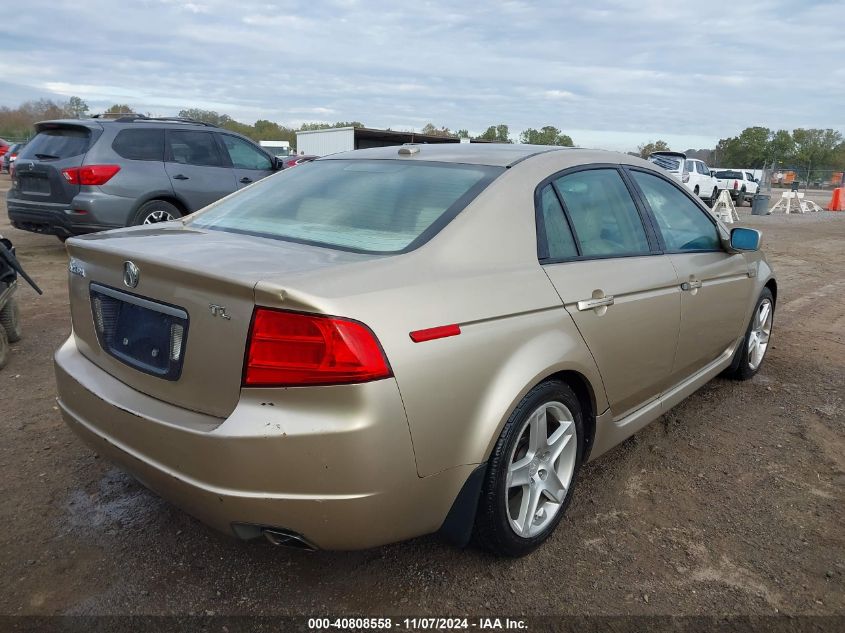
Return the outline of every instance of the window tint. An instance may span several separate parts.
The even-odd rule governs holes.
[[[710,171],[706,164],[702,162],[698,163],[699,172],[704,175],[710,175]]]
[[[242,139],[229,135],[223,134],[221,137],[234,167],[238,169],[267,170],[272,170],[272,163],[266,154]]]
[[[574,257],[578,254],[573,237],[558,198],[551,185],[547,185],[541,192],[541,207],[549,257],[553,259],[561,259]]]
[[[671,184],[656,176],[633,170],[632,175],[642,191],[654,215],[665,242],[668,251],[699,250],[720,250],[721,246],[716,227],[703,210],[681,191]]]
[[[222,162],[213,136],[210,132],[188,131],[169,131],[167,136],[171,161],[178,163],[205,166],[221,166]]]
[[[71,127],[40,131],[26,146],[20,158],[31,159],[52,160],[63,159],[83,154],[88,150],[90,139],[90,132],[86,128]]]
[[[572,173],[555,181],[573,226],[583,256],[595,256],[635,254],[651,252],[640,216],[624,182],[615,169],[597,169]]]
[[[126,129],[119,132],[112,143],[112,147],[116,153],[125,158],[135,160],[153,160],[162,161],[164,152],[164,131],[160,129]]]
[[[455,215],[505,169],[495,167],[395,160],[352,160],[332,159],[305,163],[254,184],[197,216],[191,223],[202,227],[312,243],[374,253],[403,251],[427,231],[429,237]]]
[[[686,160],[685,163],[685,170],[688,172],[694,172],[695,170],[694,161],[690,160]]]

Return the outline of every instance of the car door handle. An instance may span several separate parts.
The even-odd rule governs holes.
[[[700,289],[702,286],[702,281],[695,279],[693,279],[687,282],[683,282],[681,285],[681,289],[684,291],[690,291],[694,289]]]
[[[577,301],[577,307],[579,311],[585,311],[598,308],[610,306],[614,304],[614,297],[611,295],[600,298],[596,298],[585,300]]]
[[[240,183],[244,184],[248,184],[253,182],[254,181],[250,178],[248,177],[244,177],[240,179]]]
[[[187,180],[190,178],[182,174],[178,174],[174,176],[173,175],[173,179],[178,180]]]

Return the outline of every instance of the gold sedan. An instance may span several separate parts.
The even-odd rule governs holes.
[[[770,340],[777,287],[753,229],[727,228],[666,172],[635,157],[601,151],[514,145],[442,144],[378,148],[333,155],[272,176],[178,221],[69,239],[72,334],[55,355],[60,407],[66,421],[85,440],[154,490],[210,525],[244,539],[264,536],[276,543],[305,548],[357,549],[439,532],[455,543],[476,542],[500,555],[525,555],[551,535],[572,497],[581,467],[646,425],[720,373],[747,380],[759,370]]]

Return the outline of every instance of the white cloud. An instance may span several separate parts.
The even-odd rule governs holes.
[[[101,108],[120,100],[142,110],[171,114],[184,107],[212,108],[249,122],[261,117],[291,124],[307,118],[363,121],[373,127],[422,127],[426,122],[479,131],[492,124],[508,123],[514,135],[524,128],[554,125],[571,134],[578,144],[626,148],[662,136],[707,146],[752,124],[773,127],[845,127],[845,71],[839,62],[845,55],[835,3],[748,0],[741,6],[742,20],[735,20],[736,3],[714,1],[692,21],[686,4],[659,0],[531,3],[518,0],[408,3],[343,0],[321,3],[304,0],[145,0],[117,6],[110,0],[30,0],[26,11],[4,15],[4,30],[13,36],[0,39],[0,77],[16,86],[15,91],[0,91],[1,105],[16,105],[20,94],[78,95]],[[74,32],[72,41],[60,34]]]

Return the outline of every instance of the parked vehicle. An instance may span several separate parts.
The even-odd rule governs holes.
[[[712,175],[711,171],[703,161],[696,159],[688,159],[685,154],[681,152],[662,151],[650,154],[648,160],[678,177],[687,189],[699,197],[708,201],[712,205],[718,196],[719,189],[717,181]]]
[[[291,150],[289,141],[261,140],[258,144],[267,151],[280,158],[285,158],[291,155]]]
[[[758,191],[759,185],[751,173],[743,170],[724,170],[716,172],[715,176],[718,182],[718,186],[720,190],[728,190],[732,198],[737,206],[742,206],[747,200],[750,204],[751,199]]]
[[[12,225],[19,229],[56,235],[62,238],[112,228],[169,221],[193,212],[280,169],[280,161],[247,138],[212,125],[187,119],[126,116],[122,118],[48,121],[36,124],[37,135],[28,143],[18,158],[7,200],[8,213]]]
[[[265,536],[273,542],[305,548],[351,549],[371,547],[436,531],[461,544],[474,532],[481,545],[502,555],[523,555],[550,537],[572,497],[582,464],[601,455],[721,373],[747,380],[759,370],[770,341],[777,286],[754,229],[728,229],[668,173],[639,158],[610,152],[522,145],[439,144],[365,149],[325,157],[267,179],[181,222],[69,239],[72,334],[55,356],[60,409],[68,425],[101,453],[137,475],[138,479],[209,524],[244,539]]]
[[[11,173],[11,168],[17,157],[20,150],[24,147],[25,143],[17,143],[10,145],[8,151],[4,154],[0,160],[0,171],[3,171],[7,173]]]
[[[288,168],[297,166],[302,164],[308,162],[312,161],[318,158],[318,156],[312,155],[295,155],[295,154],[283,159],[283,168]]]
[[[8,151],[11,144],[3,139],[1,137],[0,140],[0,158],[1,160]]]
[[[19,308],[14,295],[17,289],[17,279],[19,275],[26,280],[39,295],[43,293],[30,277],[25,273],[16,257],[11,241],[0,235],[0,369],[6,366],[9,359],[10,349],[10,343],[18,342],[22,335]]]

